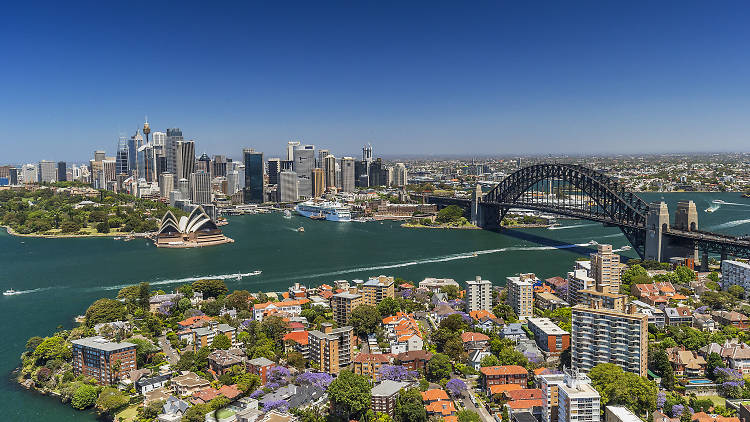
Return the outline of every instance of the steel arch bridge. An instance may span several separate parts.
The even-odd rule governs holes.
[[[610,177],[600,172],[580,165],[556,163],[543,163],[529,166],[516,171],[486,193],[476,192],[473,200],[450,197],[429,196],[424,199],[439,206],[458,205],[471,213],[472,220],[481,227],[487,229],[501,229],[501,222],[511,208],[534,210],[570,217],[589,220],[620,228],[640,257],[646,257],[647,242],[652,246],[649,255],[656,254],[654,248],[658,249],[661,260],[674,256],[685,257],[691,251],[701,250],[706,261],[709,252],[719,254],[723,257],[729,255],[750,258],[750,239],[723,234],[697,231],[697,214],[695,227],[670,227],[668,216],[658,216],[658,209],[650,221],[649,213],[651,205]],[[662,240],[654,247],[654,237]]]
[[[646,222],[649,205],[635,194],[627,190],[614,179],[599,172],[580,165],[550,163],[529,166],[514,172],[482,197],[481,202],[491,204],[499,208],[498,221],[485,221],[491,225],[500,224],[510,208],[520,208],[551,212],[561,215],[601,222],[605,224],[620,227],[639,255],[643,256]]]

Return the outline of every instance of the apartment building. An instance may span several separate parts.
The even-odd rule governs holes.
[[[334,294],[331,298],[331,306],[332,308],[334,321],[340,326],[344,326],[348,323],[351,312],[354,308],[362,303],[362,295],[344,292],[342,293]]]
[[[568,272],[567,276],[568,284],[568,295],[567,300],[570,304],[572,306],[583,303],[583,300],[579,292],[583,290],[592,290],[595,286],[595,280],[588,275],[589,271],[584,268],[578,268],[571,272]]]
[[[579,372],[575,371],[570,372],[566,370],[563,377],[563,383],[558,386],[558,422],[599,422],[601,417],[600,414],[600,395],[591,385],[591,380],[585,375]]]
[[[387,365],[390,361],[389,355],[381,354],[359,353],[353,360],[353,372],[356,374],[366,376],[376,383],[379,379],[379,373],[382,365]]]
[[[628,312],[619,312],[614,310],[602,308],[600,304],[596,303],[594,309],[579,305],[572,307],[571,362],[573,369],[586,373],[599,363],[613,363],[619,366],[624,370],[635,373],[641,376],[646,376],[648,343],[648,319],[646,315],[636,313],[636,306],[628,305]]]
[[[537,376],[537,377],[542,393],[542,417],[541,422],[558,422],[559,387],[564,383],[564,374],[545,374]]]
[[[278,302],[270,302],[260,303],[253,305],[253,319],[261,322],[264,316],[271,315],[279,313],[283,314],[287,314],[291,316],[299,316],[301,313],[302,305],[311,301],[305,298],[300,298],[298,299],[286,300]]]
[[[522,274],[518,277],[507,277],[508,299],[508,303],[513,309],[519,320],[524,320],[529,317],[533,317],[533,286],[532,282],[528,281],[529,278],[527,274]]]
[[[338,374],[341,367],[346,367],[352,362],[353,356],[353,350],[355,339],[353,331],[353,327],[349,326],[333,329],[331,324],[323,323],[323,331],[313,330],[308,332],[308,347],[311,361],[318,363],[321,371],[331,374]]]
[[[400,391],[411,386],[411,382],[402,382],[389,380],[385,380],[371,389],[371,406],[373,411],[387,414],[392,417],[394,416],[395,404]]]
[[[480,382],[483,388],[488,391],[493,385],[512,384],[517,384],[524,388],[526,388],[528,384],[528,373],[525,368],[517,365],[504,365],[500,366],[481,367],[480,371]]]
[[[723,260],[721,264],[722,282],[723,287],[727,288],[732,285],[738,285],[742,287],[747,291],[750,291],[750,264],[743,262],[731,260]]]
[[[601,286],[604,291],[611,293],[619,293],[621,281],[620,279],[622,268],[620,261],[620,256],[612,252],[612,245],[606,244],[600,244],[597,248],[597,252],[590,255],[591,261],[591,275],[595,280],[597,286]]]
[[[570,333],[562,329],[548,318],[528,318],[528,328],[532,331],[537,345],[544,351],[552,355],[559,355],[561,352],[570,347]]]
[[[381,276],[371,278],[361,285],[362,303],[368,305],[375,306],[387,297],[391,298],[395,298],[395,290],[394,288],[395,282],[393,277],[381,275]]]
[[[578,297],[581,305],[588,307],[593,307],[596,302],[601,303],[602,307],[608,309],[612,309],[624,313],[627,301],[627,295],[609,292],[604,286],[596,286],[592,288],[578,291]]]
[[[475,280],[466,281],[466,308],[467,312],[479,311],[481,310],[490,311],[492,308],[492,285],[491,281],[482,279],[481,276],[476,276]]]
[[[136,354],[136,344],[121,342],[111,342],[100,336],[72,340],[73,368],[75,374],[95,378],[99,384],[106,385],[114,383],[117,379],[133,370],[137,369]]]

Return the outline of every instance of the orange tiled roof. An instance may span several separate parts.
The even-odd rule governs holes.
[[[511,391],[523,389],[522,385],[516,384],[496,384],[490,386],[490,391],[491,395],[502,394],[506,392]]]
[[[491,312],[486,310],[478,310],[476,311],[471,311],[469,314],[474,320],[479,321],[483,318],[488,317],[494,319],[497,317]]]
[[[453,415],[456,411],[455,407],[452,401],[446,400],[442,400],[433,402],[425,406],[425,410],[429,413],[439,414],[443,416],[448,416]]]
[[[519,389],[517,390],[506,391],[504,394],[511,400],[527,400],[542,399],[542,389]]]
[[[515,410],[520,409],[526,409],[534,407],[540,407],[543,405],[541,399],[530,399],[526,400],[517,400],[511,401],[507,403],[510,408]]]
[[[182,321],[178,322],[178,325],[183,326],[190,326],[200,322],[213,320],[213,318],[209,316],[203,315],[198,315],[200,316],[196,316],[188,318]]]
[[[389,362],[392,355],[382,354],[376,354],[360,353],[354,357],[354,362],[359,363],[376,362],[385,363]]]
[[[461,334],[461,338],[464,343],[469,342],[489,341],[489,337],[486,335],[480,333],[470,332],[465,332]]]
[[[324,284],[318,287],[322,290],[332,290],[333,288],[333,287],[327,284]]]
[[[300,306],[304,304],[309,302],[309,299],[298,299],[296,300],[286,300],[278,302],[268,302],[256,304],[254,305],[254,309],[257,310],[264,309],[272,305],[276,307]]]
[[[221,395],[223,395],[229,399],[233,399],[240,395],[241,391],[235,386],[237,385],[225,385],[221,387],[220,387],[218,391]]]
[[[308,331],[293,331],[286,334],[283,338],[284,341],[290,340],[302,345],[308,345]]]
[[[449,398],[447,394],[444,390],[436,388],[437,389],[432,389],[422,392],[421,393],[423,401],[428,401],[449,400]]]
[[[485,375],[491,376],[496,375],[517,375],[528,374],[527,370],[521,366],[515,365],[503,365],[501,366],[496,366],[484,367],[480,369],[480,372]]]

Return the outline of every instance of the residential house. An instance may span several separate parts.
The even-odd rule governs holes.
[[[735,311],[716,311],[712,313],[712,314],[722,326],[729,325],[739,329],[744,330],[750,327],[750,318],[743,314]]]
[[[389,340],[392,354],[396,354],[414,350],[422,350],[424,344],[419,326],[413,316],[402,312],[398,312],[393,316],[387,317],[382,320],[386,334]]]
[[[521,323],[509,323],[501,330],[500,335],[503,338],[509,339],[517,342],[521,339],[526,337],[526,333],[523,329]]]
[[[666,351],[669,360],[673,367],[675,375],[680,376],[684,376],[690,378],[704,377],[707,363],[705,359],[694,351],[687,350],[683,347],[674,347],[672,348],[667,348]]]
[[[177,304],[177,302],[184,296],[179,293],[173,293],[171,294],[158,294],[150,297],[149,302],[149,308],[150,312],[154,313],[160,310],[160,307],[163,311],[165,303],[169,306]]]
[[[184,330],[193,328],[197,328],[208,324],[213,318],[209,316],[203,315],[196,316],[190,317],[184,320],[177,322],[177,324],[180,330]]]
[[[416,350],[400,353],[396,357],[397,361],[408,370],[423,371],[426,369],[427,362],[432,358],[432,353],[425,350]]]
[[[170,396],[166,401],[162,409],[162,413],[157,416],[157,422],[179,422],[187,410],[191,405],[187,402],[182,400],[174,396]]]
[[[210,353],[207,358],[209,368],[218,375],[222,375],[234,366],[245,366],[246,359],[243,351],[236,349],[233,351],[219,349]]]
[[[675,308],[666,308],[664,309],[666,321],[666,324],[671,326],[682,325],[693,326],[693,320],[692,311],[687,307],[677,307]]]
[[[252,311],[254,320],[258,321],[262,321],[265,316],[277,314],[285,314],[289,316],[299,316],[302,310],[301,306],[306,303],[310,303],[309,299],[303,298],[299,299],[295,299],[285,300],[281,302],[270,302],[255,304]]]
[[[142,395],[148,392],[164,387],[171,378],[171,374],[166,374],[164,375],[158,375],[151,377],[141,377],[139,380],[135,382],[135,388],[137,393]]]
[[[481,361],[486,357],[491,355],[490,351],[482,350],[474,350],[469,353],[468,358],[468,365],[474,369],[478,371],[481,366]]]
[[[432,317],[438,324],[444,319],[451,315],[455,314],[457,312],[447,304],[440,304],[433,309],[432,313]]]
[[[489,337],[481,333],[471,332],[463,332],[461,335],[462,342],[465,350],[469,352],[477,350],[486,350],[488,346],[489,341]]]
[[[450,400],[445,390],[437,388],[435,389],[431,389],[421,392],[422,399],[424,403],[429,404],[438,401],[446,400]]]
[[[180,396],[184,396],[193,395],[194,393],[210,386],[210,382],[200,377],[196,374],[192,372],[186,372],[181,375],[172,378],[171,382],[175,395]]]
[[[535,293],[536,306],[541,309],[548,310],[553,310],[564,307],[568,307],[571,305],[569,303],[555,294],[547,292],[542,292],[538,293]]]
[[[300,353],[305,359],[309,358],[309,343],[308,339],[309,335],[308,331],[301,330],[303,331],[292,331],[286,334],[283,338],[284,343],[286,352],[294,351]]]
[[[711,315],[694,312],[693,315],[693,323],[694,327],[702,331],[707,332],[713,332],[718,330],[718,324],[714,320]]]
[[[458,289],[460,289],[459,284],[453,279],[426,278],[419,283],[419,288],[428,290],[434,293],[440,292],[441,288],[447,286],[454,286]]]

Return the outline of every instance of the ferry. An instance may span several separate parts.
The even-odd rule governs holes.
[[[324,219],[328,221],[345,222],[351,221],[351,213],[349,207],[337,202],[321,202],[307,201],[296,205],[295,211],[302,216],[314,219]]]

